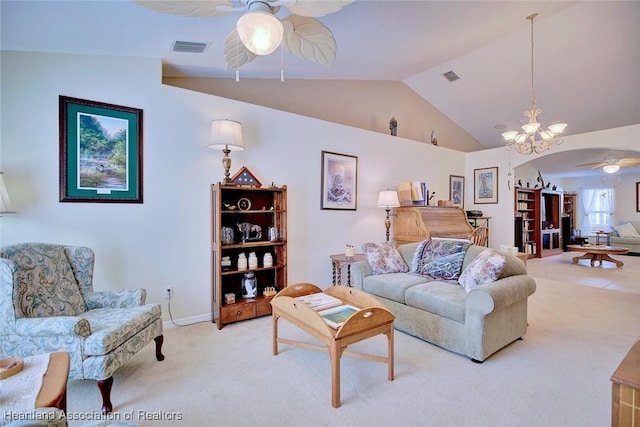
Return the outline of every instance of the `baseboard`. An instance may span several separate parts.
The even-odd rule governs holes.
[[[199,315],[187,317],[179,319],[175,319],[163,322],[163,329],[166,330],[174,328],[181,326],[187,326],[198,323],[207,322],[211,322],[212,316],[211,312]]]

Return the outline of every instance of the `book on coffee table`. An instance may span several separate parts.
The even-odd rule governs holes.
[[[336,329],[340,327],[344,323],[355,313],[360,310],[350,305],[342,305],[340,306],[324,310],[318,313],[325,321],[328,325]]]
[[[316,293],[312,294],[298,297],[294,298],[305,303],[311,308],[316,311],[324,310],[329,308],[338,306],[344,303],[340,300],[330,295],[323,293]]]

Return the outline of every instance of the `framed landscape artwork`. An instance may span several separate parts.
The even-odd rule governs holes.
[[[355,156],[330,152],[326,151],[322,151],[321,188],[321,209],[350,210],[357,210],[357,157]]]
[[[450,189],[449,200],[453,201],[453,206],[459,207],[463,208],[464,204],[464,176],[449,175],[450,185]]]
[[[490,168],[474,169],[474,204],[493,204],[498,203],[498,167],[488,167]]]
[[[142,142],[143,130],[143,111],[139,109],[68,97],[59,96],[60,165],[60,202],[92,202],[143,203]]]

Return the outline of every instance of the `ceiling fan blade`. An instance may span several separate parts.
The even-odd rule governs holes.
[[[224,44],[224,53],[226,65],[225,70],[233,69],[237,69],[257,58],[255,54],[246,48],[240,39],[236,30],[234,30],[226,37]]]
[[[589,163],[577,165],[574,167],[588,167],[597,168],[605,165],[609,163],[603,162],[595,162],[593,163]]]
[[[313,18],[294,15],[290,15],[281,20],[285,30],[283,41],[285,48],[294,55],[303,59],[319,63],[329,67],[333,64],[336,56],[337,46],[333,35],[330,30],[319,21]]]
[[[206,1],[198,0],[130,0],[134,3],[144,7],[158,12],[175,15],[193,17],[199,17],[220,16],[225,15],[234,10],[233,5],[229,0],[210,0]]]
[[[286,1],[282,3],[282,6],[286,7],[291,13],[308,17],[318,17],[337,12],[354,2],[356,0],[299,0],[292,4],[286,4]]]
[[[622,167],[627,167],[640,166],[640,158],[621,158],[623,159],[619,159],[618,164]]]

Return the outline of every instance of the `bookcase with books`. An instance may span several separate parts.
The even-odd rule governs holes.
[[[534,257],[538,256],[539,243],[538,239],[540,223],[539,218],[540,190],[525,188],[516,188],[515,195],[515,240],[514,245],[518,248],[519,252],[527,253]]]

